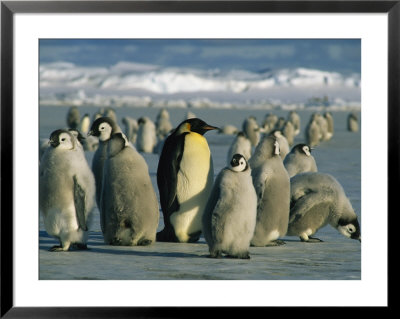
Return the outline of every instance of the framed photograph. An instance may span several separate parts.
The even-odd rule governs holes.
[[[395,1],[27,1],[1,1],[1,18],[1,317],[53,317],[61,313],[70,317],[189,317],[191,311],[235,312],[237,308],[263,311],[283,308],[334,307],[332,311],[344,311],[338,307],[389,307],[388,237],[389,209],[398,181],[399,39],[400,3]],[[125,145],[141,159],[155,196],[144,193],[145,202],[155,201],[158,222],[152,239],[141,239],[132,246],[122,244],[127,232],[107,238],[99,202],[95,203],[97,183],[93,182],[92,216],[86,239],[69,249],[53,232],[55,226],[39,211],[42,167],[47,160],[41,154],[59,145],[53,134],[63,134],[56,130],[78,129],[85,139],[75,142],[82,148],[83,160],[90,171],[96,152],[103,140],[93,136],[93,124],[97,115],[115,118],[112,130],[124,132]],[[206,212],[214,195],[219,197],[225,184],[218,185],[227,170],[242,179],[234,197],[226,201],[231,215],[238,206],[251,209],[256,234],[266,189],[280,189],[272,193],[276,201],[264,200],[276,212],[286,203],[291,218],[285,231],[274,229],[268,242],[258,243],[255,235],[248,239],[246,251],[236,254],[236,248],[223,248],[216,253],[204,228],[205,219],[180,220],[178,215],[193,216],[183,211],[183,201],[176,215],[164,213],[160,175],[164,174],[168,188],[173,183],[164,144],[175,146],[182,142],[166,138],[184,130],[188,136],[193,131],[200,149],[206,148],[212,157],[212,166],[199,160],[203,155],[196,153],[196,169],[208,171],[212,182],[194,200]],[[288,145],[287,154],[298,145],[308,144],[317,166],[303,183],[310,183],[311,177],[319,179],[296,198],[302,176],[290,171],[284,144]],[[322,201],[313,212],[321,222],[300,231],[292,224],[296,208],[306,201]],[[269,135],[274,142],[278,167],[256,166],[258,147]],[[240,176],[230,151],[241,130],[250,146]],[[158,129],[150,148],[141,142],[147,123],[159,127],[161,114],[168,114],[169,126],[163,136]],[[284,184],[260,187],[254,182],[261,167],[268,172],[270,180],[283,180],[275,175],[282,169]],[[250,220],[241,208],[232,227],[236,231]],[[300,115],[301,125],[291,138],[285,127],[294,125],[289,116]],[[65,185],[51,184],[44,192],[58,191],[58,197],[71,190]],[[319,121],[325,122],[315,143],[308,130]],[[193,168],[182,174],[199,186],[200,175],[192,173]],[[122,185],[127,174],[108,173],[108,179],[120,179],[115,184]],[[196,132],[196,125],[187,119],[199,118],[207,129]],[[272,115],[283,122],[269,127],[266,118]],[[78,113],[76,123],[70,125],[66,117],[73,112]],[[72,194],[83,193],[74,176]],[[68,169],[56,163],[57,174],[69,174]],[[106,162],[118,158],[111,145]],[[119,228],[133,228],[130,221],[118,221]],[[256,127],[246,133],[246,121],[254,120]],[[243,184],[245,180],[254,186],[254,197]],[[182,145],[180,159],[188,161]],[[175,228],[174,236],[168,235],[167,227]],[[126,199],[132,201],[132,196],[128,188]],[[186,154],[200,151],[189,147]],[[79,228],[83,227],[76,207]],[[356,121],[356,129],[350,126],[351,119]],[[286,140],[277,139],[280,130]],[[241,235],[230,238],[236,244]],[[258,133],[255,143],[250,135]]]

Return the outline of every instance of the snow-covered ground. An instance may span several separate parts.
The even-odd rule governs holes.
[[[286,245],[275,247],[250,247],[250,260],[237,260],[225,258],[217,259],[208,258],[208,248],[203,237],[195,244],[161,243],[157,242],[148,247],[117,247],[104,244],[99,223],[99,213],[96,209],[94,222],[91,228],[87,251],[74,251],[59,253],[48,252],[49,248],[58,242],[47,235],[38,211],[39,227],[39,279],[97,279],[139,280],[148,279],[174,280],[191,279],[212,280],[216,279],[229,280],[243,279],[260,280],[361,280],[361,246],[359,242],[345,238],[328,225],[319,231],[316,236],[325,242],[314,244],[301,243],[297,237],[285,237]],[[347,131],[346,126],[347,111],[332,111],[335,122],[335,132],[332,140],[322,143],[313,151],[319,170],[333,175],[342,185],[361,221],[361,132],[353,133]],[[200,109],[191,109],[196,115],[212,125],[221,127],[230,124],[240,128],[244,119],[250,115],[254,115],[260,123],[269,111],[286,118],[288,110],[232,109]],[[40,106],[40,138],[47,138],[53,130],[67,126],[65,121],[68,107],[58,107]],[[214,162],[215,176],[225,165],[226,157],[233,135],[223,135],[213,131],[205,135],[210,146]],[[121,126],[122,117],[128,115],[135,118],[146,115],[154,121],[160,109],[152,107],[141,108],[121,107],[115,109]],[[156,174],[158,159],[158,154],[143,154],[148,165],[151,178],[157,193]],[[171,123],[175,126],[183,120],[188,110],[184,108],[170,108]],[[301,117],[302,132],[295,138],[295,143],[304,141],[304,128],[313,110],[298,110]],[[99,108],[82,106],[78,108],[82,115],[86,113],[94,114]],[[91,163],[93,152],[86,152],[87,160]],[[163,229],[163,222],[161,217],[159,229]]]
[[[233,108],[239,106],[251,107],[255,105],[285,105],[290,104],[305,105],[311,102],[328,97],[330,105],[342,106],[359,106],[361,97],[361,74],[344,74],[313,69],[300,68],[265,70],[258,72],[253,72],[245,70],[233,70],[225,71],[217,69],[204,70],[198,69],[163,67],[126,62],[120,62],[110,67],[99,67],[79,66],[72,63],[62,62],[40,64],[40,95],[41,105],[62,105],[129,106],[196,107]]]

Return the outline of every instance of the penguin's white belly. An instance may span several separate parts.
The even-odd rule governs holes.
[[[72,231],[78,231],[78,224],[76,219],[75,208],[74,204],[72,204],[67,207],[61,208],[55,207],[47,211],[44,217],[44,222],[45,228],[48,233],[53,236],[59,237],[63,233],[68,233]]]
[[[181,242],[189,240],[189,234],[201,231],[202,227],[202,216],[209,196],[211,191],[213,180],[213,170],[210,151],[206,139],[198,133],[191,133],[186,136],[185,141],[183,157],[180,163],[180,169],[177,178],[177,198],[180,205],[180,209],[171,215],[170,220],[175,230],[175,234]]]

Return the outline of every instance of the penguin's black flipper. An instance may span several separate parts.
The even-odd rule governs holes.
[[[157,170],[157,181],[160,197],[160,202],[164,218],[164,224],[168,230],[171,226],[169,218],[171,214],[179,209],[179,203],[177,200],[177,177],[183,152],[185,133],[180,135],[175,135],[172,133],[165,141],[160,157]]]
[[[74,186],[74,201],[76,213],[77,220],[78,222],[79,228],[85,231],[89,230],[88,229],[86,224],[85,213],[85,196],[86,198],[85,192],[79,184],[75,175],[73,176]]]

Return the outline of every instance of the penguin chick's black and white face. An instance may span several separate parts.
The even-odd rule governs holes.
[[[178,133],[191,132],[195,132],[199,134],[204,135],[207,131],[212,130],[218,129],[218,127],[215,127],[207,124],[207,123],[200,119],[196,118],[192,118],[184,121],[178,126],[177,131]]]
[[[248,169],[248,164],[246,160],[243,155],[239,154],[234,154],[230,163],[231,169],[232,170],[236,172],[240,172],[244,171]]]
[[[311,152],[312,148],[309,145],[305,144],[297,144],[294,148],[296,152],[298,152],[306,155],[307,156],[311,156]]]
[[[361,242],[360,226],[358,221],[356,217],[355,219],[349,221],[348,219],[339,219],[337,228],[339,232],[343,235],[348,238],[359,240]]]
[[[88,135],[91,135],[99,137],[100,141],[105,141],[109,139],[114,131],[115,125],[112,119],[107,117],[103,117],[96,119],[93,123],[89,132]]]
[[[50,139],[49,143],[52,147],[60,149],[73,149],[75,145],[74,138],[72,134],[65,130],[57,130],[53,132],[52,132],[50,136]]]

